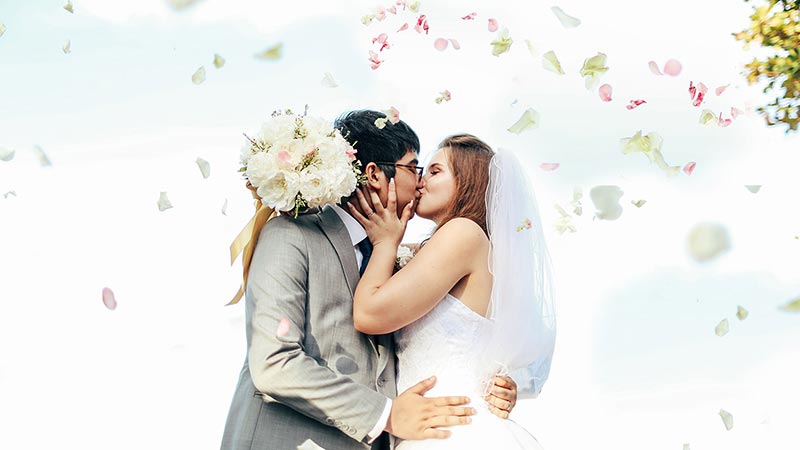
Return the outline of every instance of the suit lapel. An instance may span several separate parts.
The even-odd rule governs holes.
[[[354,249],[347,228],[332,208],[326,208],[319,214],[320,220],[318,225],[331,243],[337,255],[344,272],[348,286],[352,295],[354,295],[356,286],[360,278]]]

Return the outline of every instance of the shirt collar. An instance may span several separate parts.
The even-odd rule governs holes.
[[[332,208],[343,222],[347,230],[354,247],[367,238],[367,234],[363,226],[353,217],[344,210],[344,209],[337,205],[331,205]]]

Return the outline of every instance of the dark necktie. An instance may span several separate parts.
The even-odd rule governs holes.
[[[361,252],[362,256],[362,261],[359,272],[362,276],[367,266],[372,253],[373,247],[371,243],[367,237],[358,243],[358,247]]]

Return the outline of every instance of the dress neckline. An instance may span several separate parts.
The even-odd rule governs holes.
[[[478,313],[469,307],[465,304],[459,299],[448,292],[444,297],[450,299],[456,303],[462,308],[483,321],[489,322],[491,320]]]

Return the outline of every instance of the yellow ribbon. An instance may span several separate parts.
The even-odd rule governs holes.
[[[254,215],[237,236],[230,246],[231,266],[239,255],[243,253],[242,259],[243,273],[243,281],[233,299],[226,306],[238,303],[244,294],[253,253],[260,233],[267,221],[276,216],[275,209],[264,206],[257,195],[253,190],[253,195],[256,199],[255,206],[256,211]]]

